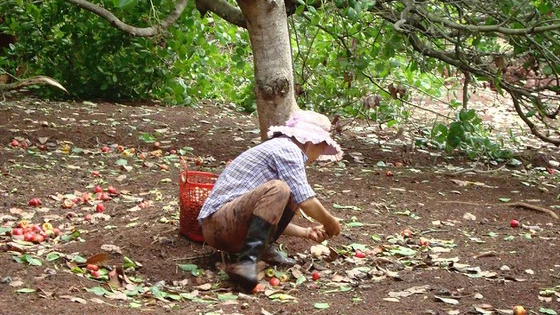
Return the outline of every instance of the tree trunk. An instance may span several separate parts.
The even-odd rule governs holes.
[[[269,126],[283,124],[287,120],[292,112],[298,110],[294,93],[293,71],[290,40],[284,0],[237,0],[239,6],[245,17],[254,56],[255,90],[261,135],[261,139],[265,139]]]

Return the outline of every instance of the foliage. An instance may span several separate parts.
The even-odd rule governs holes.
[[[10,58],[0,57],[0,68],[14,75],[17,68],[23,66],[26,70],[22,76],[47,75],[58,80],[78,98],[99,98],[112,100],[127,99],[159,98],[171,103],[182,104],[192,104],[198,100],[207,98],[245,103],[248,109],[254,106],[251,100],[250,65],[246,61],[250,51],[247,34],[238,32],[237,28],[220,19],[218,23],[211,17],[202,19],[193,7],[183,14],[182,19],[166,33],[156,38],[144,38],[132,37],[115,29],[99,17],[82,11],[75,6],[62,0],[35,2],[20,0],[8,0],[0,5],[0,10],[7,13],[5,22],[0,25],[0,31],[18,36],[18,42],[8,51]],[[136,23],[143,21],[144,26],[158,19],[172,2],[165,0],[135,3],[128,1],[113,2],[105,0],[103,4],[125,21]]]
[[[453,72],[473,78],[475,82],[484,82],[500,93],[510,93],[519,114],[539,138],[554,143],[550,136],[559,129],[549,122],[558,118],[558,85],[541,86],[541,82],[551,82],[560,72],[558,54],[559,33],[554,24],[559,14],[548,1],[500,1],[464,0],[453,2],[415,1],[338,0],[323,2],[312,0],[298,0],[290,20],[297,99],[300,106],[334,114],[371,120],[382,126],[392,127],[408,122],[412,108],[422,108],[413,95],[440,97],[445,85],[458,83],[446,77]],[[0,57],[0,68],[13,74],[18,66],[25,65],[26,75],[41,74],[53,76],[80,98],[126,99],[153,98],[176,104],[192,104],[205,99],[232,103],[247,111],[255,111],[250,45],[247,32],[210,13],[200,16],[192,1],[175,25],[155,38],[134,38],[117,31],[94,14],[86,13],[62,0],[35,2],[7,0],[0,7],[6,13],[6,22],[0,25],[0,31],[18,35],[19,41],[8,51],[14,59]],[[461,149],[472,157],[488,156],[497,159],[508,158],[499,143],[492,141],[491,132],[471,110],[458,110],[462,100],[452,99],[448,107],[457,113],[452,122],[436,122],[420,141],[450,150]],[[170,0],[137,1],[133,0],[97,0],[125,22],[137,26],[155,25],[166,16],[174,3]],[[537,86],[525,85],[530,75],[540,80]]]
[[[481,120],[473,109],[467,110],[461,109],[452,123],[448,125],[441,123],[436,123],[428,134],[426,134],[426,138],[431,140],[431,144],[435,145],[448,151],[459,148],[462,152],[466,152],[467,156],[472,159],[488,158],[497,161],[502,161],[510,159],[514,156],[511,151],[503,149],[501,144],[495,142],[489,136],[489,128],[483,125]],[[429,144],[426,140],[422,140],[417,144],[424,145]]]

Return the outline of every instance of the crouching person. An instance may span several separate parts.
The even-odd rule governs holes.
[[[237,282],[245,291],[251,291],[258,283],[256,265],[259,259],[271,264],[295,265],[295,261],[282,255],[273,244],[281,235],[301,237],[320,242],[339,234],[341,229],[339,222],[329,211],[325,209],[308,183],[305,166],[317,160],[340,160],[342,153],[340,146],[332,139],[329,132],[331,125],[326,116],[310,111],[298,111],[282,126],[271,126],[268,132],[268,140],[242,153],[229,164],[218,178],[198,217],[206,243],[214,248],[231,253],[238,253],[238,261],[226,267],[226,271],[232,281]],[[321,224],[310,228],[304,228],[290,222],[298,208]]]

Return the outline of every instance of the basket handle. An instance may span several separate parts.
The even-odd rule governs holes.
[[[181,177],[181,182],[183,183],[187,181],[188,173],[188,165],[185,159],[181,159],[180,162],[180,163],[182,170],[180,171]]]

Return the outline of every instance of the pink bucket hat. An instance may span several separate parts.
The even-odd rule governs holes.
[[[294,137],[301,143],[311,142],[315,145],[324,141],[328,145],[322,155],[317,159],[320,161],[337,161],[342,159],[343,152],[341,148],[333,139],[330,134],[331,124],[328,118],[321,114],[311,111],[301,110],[292,114],[284,126],[271,126],[269,129],[267,134],[268,138],[272,138],[276,133],[280,133],[289,137]]]

